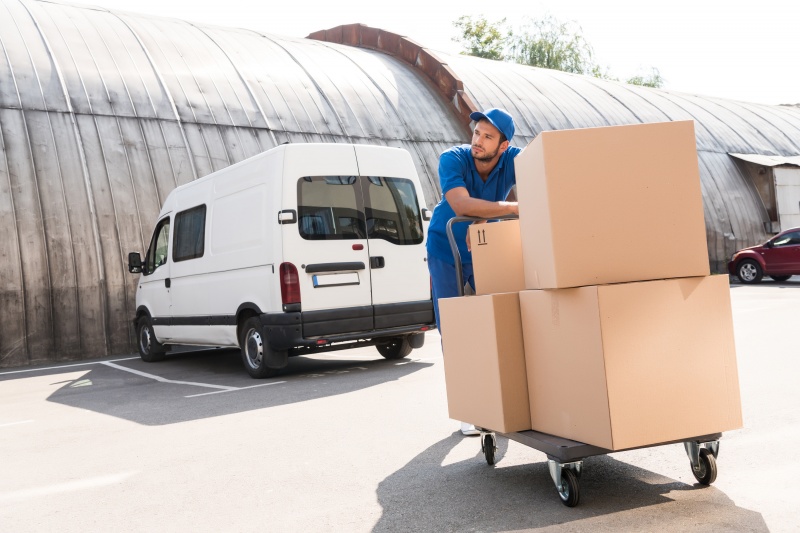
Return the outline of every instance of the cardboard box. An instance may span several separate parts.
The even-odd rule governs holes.
[[[554,290],[531,290],[520,293],[532,426],[536,430],[614,450],[650,445],[740,428],[742,420],[728,277],[722,275]]]
[[[541,132],[515,159],[526,289],[561,288],[645,280],[709,275],[709,265],[702,198],[693,121],[676,122]]]
[[[530,430],[530,416],[518,292],[492,295],[440,299],[439,304],[449,416],[454,419],[501,432]]]
[[[473,224],[469,228],[476,294],[480,295],[510,292],[518,292],[525,289],[525,283],[520,236],[520,228],[518,219],[493,223]]]

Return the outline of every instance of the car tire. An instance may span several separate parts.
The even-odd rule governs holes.
[[[752,284],[759,283],[763,276],[763,270],[757,261],[750,259],[746,259],[737,264],[736,270],[736,276],[743,284]]]
[[[769,277],[773,279],[774,281],[779,282],[784,282],[788,280],[791,276],[792,275],[770,275]]]
[[[166,351],[165,347],[156,339],[152,325],[151,319],[147,316],[140,317],[136,323],[137,345],[139,353],[142,360],[146,362],[154,362],[162,360],[164,358]]]
[[[410,343],[408,336],[403,336],[401,337],[394,337],[381,341],[376,344],[376,347],[381,356],[390,360],[403,358],[407,356],[412,352],[413,348]]]
[[[258,379],[273,377],[279,373],[281,369],[269,368],[266,363],[268,358],[272,351],[266,338],[262,336],[262,331],[260,322],[257,317],[251,317],[245,321],[240,331],[240,345],[243,364],[248,374],[252,377]]]

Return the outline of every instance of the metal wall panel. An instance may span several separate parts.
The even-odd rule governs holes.
[[[51,284],[47,250],[48,242],[45,237],[44,220],[32,145],[29,136],[27,114],[44,113],[40,111],[1,110],[4,144],[11,185],[11,197],[15,208],[16,224],[20,246],[20,256],[23,285],[22,291],[25,326],[25,337],[19,340],[25,344],[24,363],[28,362],[29,354],[53,354],[52,321],[53,309],[50,292]],[[16,356],[8,363],[21,362]]]
[[[25,296],[21,254],[20,231],[17,219],[17,211],[22,207],[16,204],[14,190],[17,180],[12,178],[12,171],[16,171],[13,163],[9,163],[10,152],[15,145],[6,143],[6,135],[20,136],[16,129],[19,125],[20,111],[0,109],[0,319],[2,323],[0,330],[0,365],[13,366],[27,363]]]

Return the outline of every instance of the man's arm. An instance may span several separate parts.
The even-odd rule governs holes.
[[[466,187],[456,187],[446,192],[445,196],[447,201],[457,216],[470,216],[487,218],[512,214],[518,214],[518,203],[505,201],[493,202],[470,197]]]

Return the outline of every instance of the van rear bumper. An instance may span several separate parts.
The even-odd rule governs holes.
[[[432,300],[317,311],[299,312],[265,313],[259,316],[271,349],[278,351],[299,348],[320,347],[339,342],[369,340],[414,333],[436,328]]]

